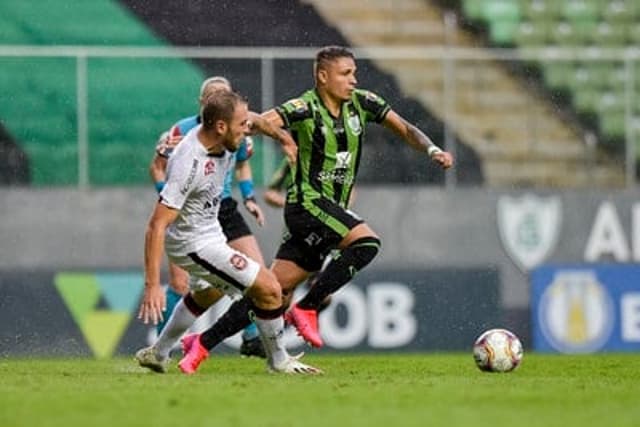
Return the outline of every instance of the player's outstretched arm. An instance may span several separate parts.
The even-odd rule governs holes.
[[[403,118],[391,109],[384,118],[383,125],[390,129],[415,149],[419,151],[427,153],[431,160],[440,165],[443,169],[447,169],[453,166],[454,160],[452,155],[439,147],[425,134],[415,126],[409,123]]]
[[[164,246],[165,232],[167,228],[178,216],[178,211],[170,208],[158,202],[148,223],[145,235],[144,258],[144,268],[145,274],[144,293],[140,306],[138,316],[145,324],[150,322],[156,324],[163,320],[163,313],[166,308],[165,294],[161,286],[160,277],[160,272]]]
[[[266,135],[280,142],[283,151],[288,160],[291,164],[295,164],[297,156],[297,146],[295,141],[287,131],[282,128],[284,124],[280,116],[273,110],[269,110],[261,115],[254,112],[249,113],[252,132],[258,132]]]

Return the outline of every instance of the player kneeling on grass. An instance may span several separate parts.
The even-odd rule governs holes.
[[[171,261],[189,273],[192,291],[200,291],[207,287],[214,287],[230,295],[244,294],[250,299],[251,313],[260,332],[267,355],[268,368],[273,372],[315,374],[322,371],[303,363],[288,354],[282,341],[284,323],[281,287],[274,275],[255,261],[228,245],[218,220],[218,214],[225,176],[231,166],[233,152],[237,150],[241,141],[249,132],[248,107],[246,101],[233,91],[219,91],[206,98],[201,110],[202,124],[192,129],[178,146],[169,160],[166,183],[149,221],[145,237],[145,289],[138,316],[146,323],[161,321],[165,302],[160,276],[163,248]],[[184,373],[191,375],[210,354],[196,335],[179,366]],[[283,148],[290,149],[291,145],[283,139]],[[154,354],[150,351],[150,363]]]

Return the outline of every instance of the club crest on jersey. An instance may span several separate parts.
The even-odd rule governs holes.
[[[215,172],[215,163],[213,160],[209,159],[208,159],[204,167],[204,175],[207,176]]]
[[[352,115],[348,118],[347,122],[352,131],[355,135],[359,135],[362,131],[362,128],[360,120],[358,116],[356,115]]]
[[[299,99],[294,99],[290,101],[290,105],[292,106],[296,113],[302,113],[306,111],[307,111],[307,105],[302,99],[298,98]]]
[[[237,270],[243,270],[247,267],[248,263],[247,259],[244,257],[238,254],[234,254],[230,259],[230,264]]]
[[[365,96],[368,101],[377,102],[379,102],[380,99],[375,93],[368,91],[367,90]]]
[[[340,152],[336,153],[336,162],[335,169],[348,169],[350,165],[352,158],[352,153],[347,151],[342,151],[344,152]]]

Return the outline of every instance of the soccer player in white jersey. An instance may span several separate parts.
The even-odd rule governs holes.
[[[163,249],[171,260],[189,273],[192,291],[197,292],[199,288],[213,286],[230,295],[245,295],[250,298],[252,315],[259,330],[267,353],[268,368],[274,372],[314,374],[322,371],[303,363],[288,354],[282,341],[284,323],[281,287],[274,275],[255,261],[228,245],[217,218],[225,175],[231,166],[233,153],[249,131],[249,113],[246,101],[233,91],[219,91],[207,97],[201,109],[202,124],[190,131],[178,146],[169,160],[166,183],[148,223],[145,238],[145,287],[139,315],[145,323],[151,321],[155,323],[162,318],[164,295],[160,280],[160,272]],[[186,355],[179,363],[180,371],[192,375],[209,354],[199,339],[198,334],[188,343]]]
[[[189,275],[174,263],[168,262],[168,285],[165,290],[166,298],[166,309],[163,320],[156,325],[157,337],[151,348],[145,348],[135,353],[140,365],[160,373],[167,372],[170,352],[186,330],[211,306],[219,301],[218,307],[212,307],[213,313],[219,313],[221,308],[226,308],[228,301],[220,291],[210,288],[208,292],[200,292],[196,294],[189,292]],[[264,214],[254,198],[252,172],[249,160],[252,153],[252,140],[248,136],[235,153],[235,168],[226,176],[218,218],[230,246],[244,253],[259,263],[264,264],[264,260],[256,238],[238,208],[238,204],[232,196],[232,184],[235,178],[246,209],[256,220],[261,227],[264,223]],[[200,115],[192,115],[176,122],[169,131],[165,132],[157,145],[153,159],[150,165],[150,173],[157,191],[161,192],[164,186],[168,160],[175,148],[186,134],[201,122]],[[252,323],[242,331],[242,343],[240,347],[240,355],[266,358],[256,325]],[[214,76],[206,79],[201,86],[198,99],[198,105],[211,93],[221,90],[233,90],[229,80],[221,76]]]

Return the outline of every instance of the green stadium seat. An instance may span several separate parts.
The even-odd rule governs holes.
[[[617,139],[621,139],[624,137],[626,128],[626,110],[625,112],[626,102],[624,93],[606,92],[601,96],[598,108],[598,112],[600,120],[600,131],[606,138]]]
[[[594,45],[605,47],[620,47],[624,45],[626,41],[626,26],[620,24],[614,25],[608,22],[603,21],[598,24],[592,34],[591,41]]]
[[[519,26],[519,22],[515,21],[493,21],[490,25],[489,38],[493,44],[504,46],[507,45],[512,45],[515,39],[515,35],[517,32]]]
[[[582,45],[588,45],[591,41],[593,37],[594,32],[596,31],[598,26],[598,22],[586,21],[580,21],[578,22],[573,22],[569,23],[572,25],[574,31],[582,41]]]
[[[549,87],[557,89],[570,87],[575,74],[575,69],[573,61],[551,61],[544,64],[543,68],[544,72],[544,78],[545,82]]]
[[[462,4],[462,10],[466,17],[473,21],[481,21],[483,18],[483,6],[484,0],[464,0]]]
[[[519,2],[512,0],[484,0],[482,8],[482,16],[485,21],[490,22],[502,21],[519,22],[521,18],[520,7]]]
[[[563,2],[557,2],[560,3],[564,3],[562,13],[563,18],[570,22],[597,22],[599,19],[599,13],[598,6],[594,1],[584,0],[568,0]]]
[[[595,115],[598,110],[598,106],[601,96],[602,96],[601,91],[591,88],[585,88],[580,91],[574,91],[572,98],[572,103],[574,107],[578,113]]]
[[[577,26],[565,21],[561,21],[552,26],[550,30],[551,34],[551,41],[558,46],[581,46],[587,44],[587,37]]]
[[[640,45],[640,25],[637,24],[639,23],[636,23],[629,25],[626,27],[627,31],[627,44],[631,45],[632,46],[636,46]]]
[[[11,20],[0,17],[0,44],[20,44],[24,40],[25,36],[25,32],[23,28],[19,25]]]
[[[581,62],[576,69],[571,86],[573,90],[582,90],[586,88],[592,88],[598,90],[602,90],[608,85],[609,81],[608,81],[612,68],[609,63],[593,62]]]
[[[616,139],[618,140],[624,138],[625,134],[625,113],[618,111],[607,111],[599,114],[599,118],[600,130],[605,139]]]
[[[555,0],[521,0],[520,4],[522,8],[523,16],[532,21],[549,22],[559,19],[561,15],[561,11],[560,2]]]
[[[492,43],[499,45],[509,45],[513,44],[515,34],[521,19],[520,6],[517,1],[511,0],[486,0],[482,6],[482,19],[489,24],[489,38]]]
[[[191,62],[180,59],[124,58],[89,58],[88,63],[88,94],[90,173],[91,185],[126,185],[148,182],[147,169],[158,134],[184,115],[197,109],[196,95],[203,75]],[[33,185],[77,185],[76,58],[0,58],[0,91],[4,102],[0,103],[0,118],[5,126],[29,154]],[[125,45],[161,45],[163,41],[155,37],[151,31],[135,19],[126,8],[110,0],[40,2],[37,8],[22,0],[3,0],[0,4],[0,44],[12,33],[18,44]]]
[[[626,1],[615,0],[611,1],[605,1],[602,6],[601,12],[603,20],[612,24],[621,24],[632,23],[637,25],[636,19],[638,18],[638,14],[639,6],[633,1],[630,0]]]
[[[513,36],[516,44],[521,47],[544,47],[548,42],[548,37],[549,33],[547,25],[544,22],[534,23],[530,21],[523,21],[518,26]]]
[[[598,109],[598,113],[611,113],[615,112],[619,113],[625,111],[626,102],[625,97],[623,93],[617,93],[612,91],[608,91],[603,93],[599,100]]]
[[[627,78],[627,73],[623,63],[606,71],[606,88],[618,93],[622,93],[626,90]],[[632,76],[629,77],[632,78]]]
[[[145,184],[149,182],[148,168],[149,162],[153,153],[153,149],[146,146],[131,146],[126,143],[128,141],[114,141],[113,143],[97,145],[90,150],[90,180],[93,185],[103,186],[106,185],[126,185]]]
[[[69,186],[77,185],[78,179],[78,169],[77,146],[74,144],[69,144],[52,148],[51,144],[29,143],[23,143],[24,151],[29,155],[30,169],[32,182],[45,184],[48,186]]]

